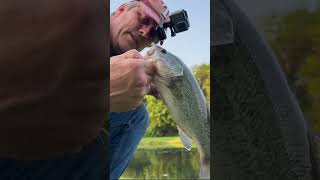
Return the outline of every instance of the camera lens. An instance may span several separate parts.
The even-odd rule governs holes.
[[[179,22],[181,23],[177,23],[177,29],[174,30],[178,33],[179,32],[180,32],[188,30],[188,25],[184,22]]]

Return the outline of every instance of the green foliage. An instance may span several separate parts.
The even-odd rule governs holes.
[[[138,150],[144,149],[142,150],[161,149],[184,149],[184,145],[181,142],[180,137],[176,135],[177,136],[169,137],[144,137],[141,141],[138,147]],[[192,147],[192,148],[196,148],[196,146],[193,142]]]
[[[175,124],[162,100],[158,100],[151,96],[146,96],[145,101],[145,102],[150,114],[150,124],[146,134],[146,136],[173,136],[177,135],[176,125]],[[197,65],[192,68],[192,70],[208,102],[209,105],[210,101],[210,65],[206,64],[201,64],[203,65]]]
[[[192,67],[192,71],[198,81],[199,84],[205,96],[208,103],[209,105],[210,103],[210,65],[208,64],[202,64],[200,65],[196,65]]]
[[[176,127],[174,122],[169,114],[168,110],[162,101],[163,100],[158,100],[156,99],[152,96],[146,96],[145,100],[147,108],[148,108],[150,116],[150,124],[146,134],[146,136],[167,136],[176,135],[177,133],[175,126]]]
[[[268,36],[267,37],[273,49],[277,55],[280,63],[287,75],[288,81],[296,95],[307,119],[311,122],[312,126],[316,131],[320,132],[320,70],[320,11],[311,13],[304,10],[298,10],[300,11],[295,11],[283,17],[272,17],[266,24],[267,26],[266,31]]]

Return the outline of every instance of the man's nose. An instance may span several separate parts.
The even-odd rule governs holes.
[[[155,31],[155,28],[157,28],[153,25],[144,25],[140,28],[140,32],[143,37],[145,37],[149,38],[153,31]]]

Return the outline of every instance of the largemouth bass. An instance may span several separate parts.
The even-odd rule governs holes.
[[[312,152],[310,147],[309,132],[303,114],[295,97],[290,89],[284,73],[271,49],[259,34],[254,26],[250,23],[248,18],[232,0],[214,0],[211,4],[211,10],[216,13],[212,18],[211,51],[211,58],[214,62],[213,73],[213,83],[214,90],[212,123],[213,139],[214,144],[212,158],[213,180],[312,180],[316,169],[312,166]],[[319,155],[313,155],[319,159]]]
[[[170,114],[178,127],[178,132],[185,147],[189,150],[191,149],[192,140],[197,145],[200,156],[200,162],[201,166],[199,175],[200,179],[210,179],[210,138],[209,113],[209,109],[204,96],[194,76],[188,67],[177,57],[163,48],[154,44],[146,54],[144,58],[155,62],[157,74],[154,79],[156,87]]]

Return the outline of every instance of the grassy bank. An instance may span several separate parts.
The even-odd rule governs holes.
[[[174,148],[184,148],[179,136],[175,136],[177,137],[144,137],[138,147],[138,149],[157,149]],[[197,147],[193,144],[192,147],[193,148]]]

